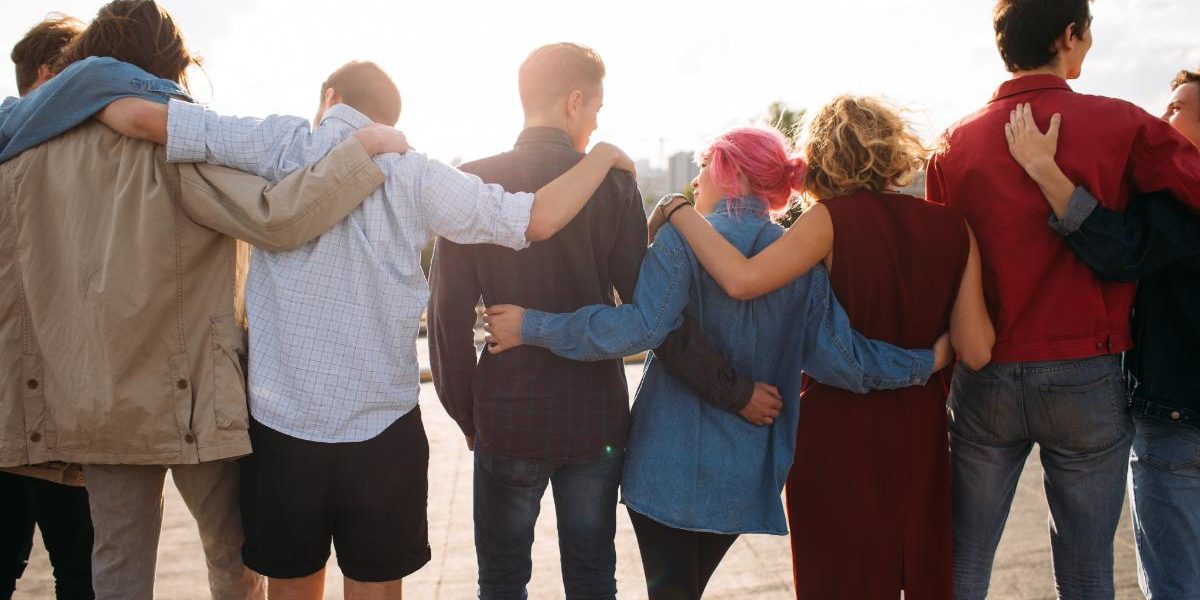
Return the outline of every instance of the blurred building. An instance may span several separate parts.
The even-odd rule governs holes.
[[[699,166],[695,163],[691,152],[679,152],[669,157],[668,164],[668,172],[667,181],[669,193],[682,192],[699,173]]]

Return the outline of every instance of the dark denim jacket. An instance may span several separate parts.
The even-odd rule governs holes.
[[[732,300],[701,267],[692,250],[669,224],[660,230],[643,263],[632,301],[619,307],[587,306],[572,313],[556,314],[527,310],[522,328],[524,343],[545,347],[562,356],[578,360],[596,360],[624,356],[655,347],[687,316],[701,325],[705,338],[741,372],[778,387],[784,399],[784,410],[771,426],[754,426],[736,414],[700,400],[696,393],[670,376],[653,356],[648,363],[635,400],[622,482],[622,499],[631,509],[675,528],[726,533],[788,533],[780,495],[794,456],[802,368],[821,382],[858,392],[922,384],[929,378],[933,364],[930,351],[910,352],[885,343],[867,340],[852,330],[849,318],[833,296],[823,264],[777,291],[750,301]],[[707,220],[744,255],[753,255],[781,237],[783,229],[769,220],[760,200],[746,197],[733,212],[724,200]]]
[[[1130,387],[1132,414],[1200,428],[1200,218],[1192,214],[1166,193],[1147,194],[1133,199],[1124,213],[1104,208],[1081,186],[1071,198],[1067,214],[1060,220],[1051,217],[1051,226],[1064,236],[1075,253],[1101,277],[1114,280],[1139,282],[1133,317],[1133,333],[1135,348],[1126,354],[1124,364]]]
[[[55,137],[86,121],[114,100],[124,97],[136,97],[164,103],[173,97],[191,100],[190,96],[175,82],[156,77],[136,66],[107,57],[89,57],[71,65],[23,98],[7,98],[0,106],[0,164],[26,150]]]

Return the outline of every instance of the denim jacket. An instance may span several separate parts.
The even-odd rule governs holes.
[[[732,300],[704,270],[678,232],[669,225],[660,230],[643,263],[633,300],[619,307],[589,306],[564,315],[527,310],[521,330],[525,343],[541,346],[569,359],[596,360],[617,357],[656,347],[686,314],[700,324],[709,342],[732,362],[737,371],[778,387],[784,398],[784,410],[771,426],[754,426],[740,416],[707,403],[665,371],[651,356],[634,402],[622,484],[623,501],[630,508],[671,527],[705,532],[787,534],[787,527],[780,495],[794,456],[802,368],[819,381],[861,393],[925,383],[934,365],[930,351],[909,351],[864,338],[852,330],[847,315],[833,297],[825,268],[821,265],[781,289],[751,301]],[[747,256],[758,252],[782,236],[783,229],[769,220],[760,200],[747,198],[721,202],[708,219],[715,229]]]
[[[86,121],[110,103],[122,97],[136,97],[163,103],[174,97],[191,100],[190,96],[175,82],[155,77],[138,67],[107,57],[90,57],[73,64],[22,98],[7,98],[0,106],[0,164],[26,150],[51,139]]]

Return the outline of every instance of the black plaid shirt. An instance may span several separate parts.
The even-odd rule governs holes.
[[[493,245],[462,245],[438,238],[430,276],[429,337],[434,384],[443,405],[466,435],[475,435],[478,446],[507,457],[563,462],[585,461],[624,447],[629,423],[628,393],[622,360],[579,362],[559,357],[542,348],[523,346],[495,356],[484,352],[478,362],[473,337],[476,304],[482,296],[485,305],[508,303],[550,312],[570,312],[588,304],[614,304],[614,290],[623,298],[632,298],[646,244],[646,223],[640,194],[630,174],[613,170],[580,214],[555,236],[519,252]],[[584,156],[573,149],[566,131],[554,128],[530,128],[521,133],[513,150],[464,165],[460,168],[513,191],[535,191],[575,165]],[[715,353],[691,323],[686,322],[654,352],[670,371],[711,401],[736,410],[749,399],[753,383],[738,378],[724,359]]]

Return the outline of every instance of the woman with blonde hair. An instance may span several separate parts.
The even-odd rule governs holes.
[[[979,253],[973,235],[959,214],[893,190],[908,184],[924,163],[926,151],[896,110],[875,98],[840,96],[817,111],[808,127],[804,149],[809,167],[804,179],[806,193],[817,200],[779,240],[749,259],[728,243],[694,211],[677,201],[663,209],[709,274],[734,298],[749,299],[768,293],[823,263],[854,328],[865,335],[905,347],[926,347],[946,330],[963,365],[976,370],[988,363],[995,334],[984,304]],[[924,386],[856,395],[808,380],[802,396],[795,457],[786,487],[797,598],[896,598],[903,589],[907,599],[951,598],[951,493],[945,406],[947,387],[943,377]]]

